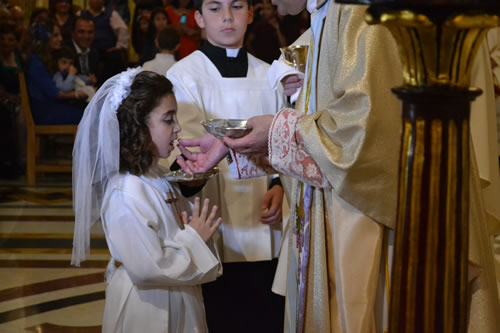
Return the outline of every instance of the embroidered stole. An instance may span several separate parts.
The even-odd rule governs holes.
[[[300,191],[296,206],[295,223],[294,233],[296,238],[297,258],[297,266],[296,285],[291,287],[296,288],[296,323],[295,332],[302,333],[304,329],[306,307],[307,287],[307,281],[310,247],[310,239],[311,207],[313,192],[313,186],[301,183],[299,184]],[[317,69],[320,46],[321,35],[330,2],[329,0],[326,4],[321,7],[313,19],[311,27],[312,33],[312,39],[310,43],[307,61],[306,94],[305,96],[304,113],[307,114],[316,112],[317,94],[316,96],[317,76]]]

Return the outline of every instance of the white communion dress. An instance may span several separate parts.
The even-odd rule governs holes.
[[[183,227],[179,214],[183,210],[190,212],[190,203],[183,199],[178,188],[159,176],[164,171],[157,169],[145,176],[136,176],[129,174],[120,174],[111,178],[108,184],[102,206],[101,215],[107,242],[112,258],[108,267],[106,297],[103,324],[103,332],[146,332],[150,333],[159,332],[186,333],[207,332],[203,299],[200,284],[215,280],[220,272],[220,264],[213,243],[207,245],[195,230],[188,225]]]

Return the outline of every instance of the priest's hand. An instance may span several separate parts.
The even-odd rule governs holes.
[[[181,156],[177,156],[177,162],[186,173],[197,173],[206,172],[210,170],[214,167],[228,154],[229,150],[223,142],[210,134],[206,134],[205,136],[193,139],[180,139],[178,146],[185,159]],[[199,147],[199,152],[192,152],[187,149],[187,147]]]
[[[237,139],[232,139],[228,137],[224,137],[224,143],[237,152],[246,154],[249,153],[268,153],[268,139],[269,129],[272,123],[273,117],[272,115],[264,115],[262,116],[257,116],[250,118],[247,122],[247,127],[252,130],[246,135]]]
[[[292,96],[296,91],[302,87],[304,83],[304,79],[295,74],[291,75],[288,75],[284,77],[281,81],[282,87],[283,85],[284,92],[286,96]]]
[[[281,221],[282,217],[282,208],[283,196],[284,192],[281,185],[275,185],[265,193],[261,208],[263,212],[260,219],[262,223],[272,225]]]

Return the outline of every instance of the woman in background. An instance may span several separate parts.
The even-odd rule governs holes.
[[[61,30],[55,22],[49,22],[48,27],[51,35],[37,47],[27,63],[26,78],[30,100],[31,111],[36,124],[48,124],[52,125],[61,124],[78,124],[83,114],[85,103],[84,101],[87,96],[80,93],[78,95],[75,91],[67,92],[62,92],[56,86],[52,78],[55,67],[52,54],[61,48],[62,40]]]
[[[61,30],[61,32],[64,43],[70,43],[72,38],[72,31],[74,22],[76,17],[73,10],[72,0],[51,0],[49,5],[50,17],[53,20],[57,23]]]

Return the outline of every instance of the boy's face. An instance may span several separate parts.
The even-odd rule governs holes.
[[[253,9],[248,7],[248,2],[245,0],[204,0],[201,7],[202,13],[196,11],[195,16],[196,22],[200,27],[205,29],[208,41],[213,45],[224,48],[240,48],[243,44],[244,37],[247,27],[253,20]]]
[[[57,61],[59,71],[62,72],[69,71],[70,66],[73,65],[73,60],[68,58],[62,57],[58,59],[58,63]]]

